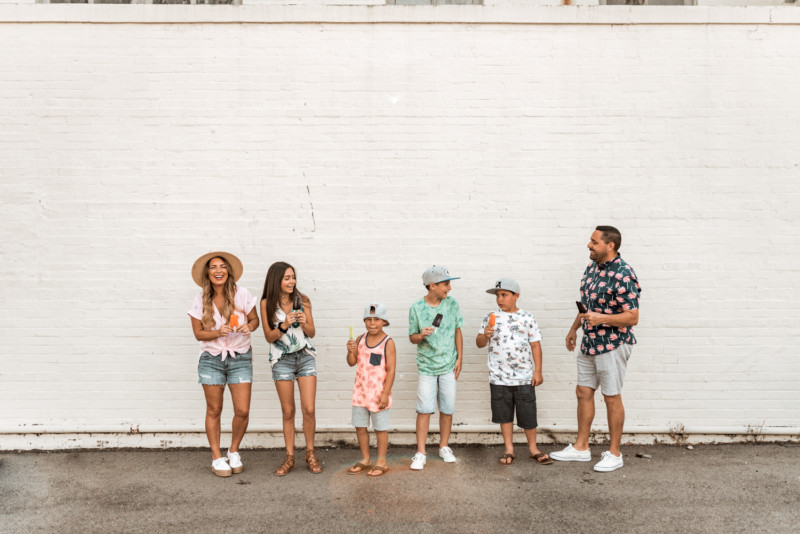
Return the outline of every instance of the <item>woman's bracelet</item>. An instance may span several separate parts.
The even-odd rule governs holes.
[[[288,332],[288,328],[285,329],[281,327],[281,324],[283,323],[278,323],[276,326],[277,329],[282,333],[286,333]]]

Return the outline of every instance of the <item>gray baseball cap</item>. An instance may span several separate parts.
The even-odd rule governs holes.
[[[422,276],[424,286],[432,284],[453,280],[460,279],[460,277],[453,277],[445,267],[441,266],[433,265],[424,272]]]
[[[495,287],[486,290],[486,292],[492,294],[496,294],[500,290],[504,290],[509,291],[516,294],[520,294],[520,287],[517,281],[513,279],[509,278],[501,278],[495,283]]]
[[[364,310],[363,319],[370,317],[375,317],[381,319],[385,321],[387,326],[390,324],[388,318],[388,311],[386,307],[382,304],[378,303],[371,303],[366,306]]]

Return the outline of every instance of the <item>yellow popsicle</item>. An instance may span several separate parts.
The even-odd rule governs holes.
[[[354,335],[353,326],[350,326],[349,329],[349,339],[353,340],[354,339]]]

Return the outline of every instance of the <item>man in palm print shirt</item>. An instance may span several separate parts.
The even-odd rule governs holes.
[[[607,410],[610,444],[609,451],[603,452],[600,461],[593,469],[602,472],[613,471],[623,466],[620,445],[625,415],[621,395],[621,391],[627,365],[635,339],[632,327],[638,323],[640,286],[634,270],[620,257],[621,233],[613,226],[598,226],[592,235],[588,244],[591,262],[584,272],[580,287],[581,300],[588,313],[578,313],[566,338],[566,346],[569,351],[575,350],[578,327],[583,329],[580,353],[577,357],[578,377],[576,391],[578,402],[578,433],[575,445],[570,444],[564,450],[552,453],[550,458],[563,461],[590,461],[589,438],[591,424],[595,414],[594,395],[597,388],[601,387]]]

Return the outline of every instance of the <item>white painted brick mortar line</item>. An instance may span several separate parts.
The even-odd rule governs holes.
[[[134,10],[131,6],[98,4],[77,6],[66,4],[0,4],[0,23],[97,23],[188,24],[201,23],[218,24],[241,23],[290,24],[491,24],[526,25],[640,24],[655,25],[690,24],[800,24],[800,10],[792,6],[757,6],[739,7],[723,6],[697,7],[674,6],[651,6],[643,10],[637,6],[411,6],[262,6],[258,5],[214,6],[210,9],[198,9],[194,6],[172,5],[136,5]]]

